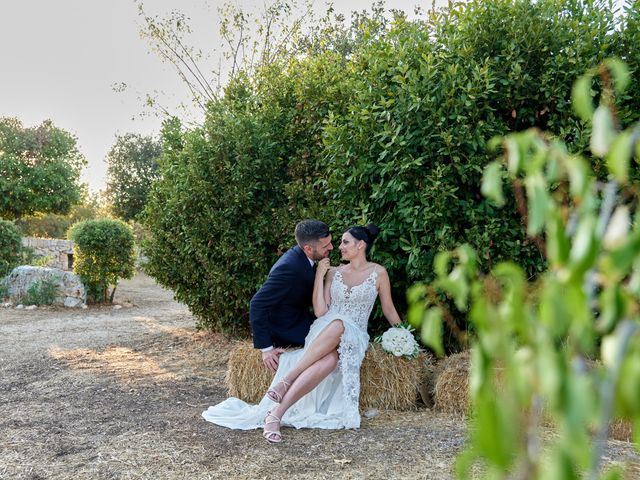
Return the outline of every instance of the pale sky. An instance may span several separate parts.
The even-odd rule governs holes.
[[[161,90],[167,106],[189,101],[188,92],[171,67],[149,51],[146,41],[139,37],[140,21],[136,4],[131,0],[0,0],[0,116],[18,117],[26,126],[34,126],[46,119],[77,136],[80,149],[90,164],[82,176],[93,192],[105,187],[106,175],[105,157],[117,134],[132,132],[158,135],[161,119],[153,116],[139,117],[144,110],[140,96]],[[192,43],[205,51],[220,51],[219,18],[217,8],[224,0],[149,0],[143,3],[149,13],[163,15],[175,9],[189,15],[194,31]],[[343,13],[370,8],[371,0],[334,1],[335,11]],[[412,13],[417,3],[427,8],[433,3],[417,0],[387,0],[386,6]],[[255,12],[263,7],[263,1],[239,0],[234,3]],[[111,86],[125,82],[127,89],[122,93],[115,92]],[[315,1],[317,8],[322,11],[324,2]]]

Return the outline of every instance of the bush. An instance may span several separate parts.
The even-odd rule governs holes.
[[[450,7],[426,21],[409,21],[400,13],[388,24],[378,17],[360,18],[345,37],[354,39],[344,54],[318,40],[307,54],[258,70],[250,79],[239,75],[227,86],[224,97],[209,104],[205,126],[185,131],[175,119],[166,123],[163,133],[162,179],[155,184],[144,219],[152,236],[145,249],[150,260],[148,271],[192,310],[203,326],[228,330],[248,329],[248,301],[264,279],[278,254],[293,244],[293,225],[302,218],[315,217],[327,221],[338,236],[347,226],[373,221],[383,228],[372,258],[388,267],[399,311],[404,311],[404,289],[417,280],[434,278],[432,266],[436,252],[466,241],[478,250],[480,266],[485,272],[500,260],[513,259],[522,265],[529,277],[543,270],[546,260],[535,239],[526,238],[516,200],[518,190],[506,192],[508,207],[501,211],[482,197],[479,186],[482,170],[496,156],[486,146],[491,137],[532,127],[550,129],[562,138],[573,152],[585,152],[590,127],[572,115],[568,93],[573,81],[586,69],[596,66],[606,55],[625,55],[631,28],[620,30],[611,10],[588,2],[478,0]],[[637,89],[618,105],[625,125],[639,117],[627,108],[640,96]],[[606,175],[603,161],[594,158],[596,173]]]
[[[131,228],[124,222],[117,220],[105,218],[80,222],[70,228],[68,236],[74,243],[74,272],[80,276],[87,289],[87,295],[90,300],[96,302],[112,302],[119,278],[131,278],[135,272],[134,238]],[[108,289],[110,285],[114,287],[108,299]]]
[[[344,63],[340,56],[328,53],[323,57],[297,62],[289,67],[264,69],[254,83],[240,77],[227,87],[225,98],[210,106],[203,128],[184,132],[177,120],[166,122],[163,132],[162,178],[154,184],[143,221],[152,235],[143,248],[150,261],[144,269],[163,285],[173,290],[176,298],[188,305],[204,327],[245,334],[248,330],[248,301],[264,280],[271,265],[284,250],[294,245],[293,231],[297,220],[307,217],[322,217],[320,188],[314,184],[323,148],[321,135],[323,123],[330,111],[338,108],[344,97],[341,87]]]
[[[51,305],[56,298],[57,288],[56,282],[49,280],[37,280],[31,284],[23,296],[19,299],[18,303],[21,303],[25,305]]]
[[[63,215],[50,213],[23,217],[15,221],[16,226],[20,228],[24,236],[28,236],[42,238],[52,238],[59,239],[66,238],[67,232],[71,225],[80,221],[97,218],[99,208],[95,201],[91,199],[85,199],[84,204],[74,205],[71,209],[68,215]]]
[[[0,278],[0,300],[4,300],[4,299],[8,298],[8,286],[5,280],[7,279],[4,279]]]
[[[444,11],[426,23],[397,20],[388,33],[369,43],[356,57],[358,72],[353,84],[354,95],[344,116],[334,116],[325,132],[327,151],[327,200],[330,210],[353,221],[360,218],[376,221],[382,231],[377,244],[377,257],[387,267],[400,296],[413,281],[433,278],[433,261],[436,253],[464,242],[478,250],[481,269],[487,271],[498,261],[512,259],[524,267],[528,276],[536,276],[545,265],[544,253],[525,235],[513,190],[506,192],[509,207],[501,211],[481,196],[480,181],[482,170],[496,155],[486,147],[492,137],[532,127],[548,129],[560,136],[574,153],[586,150],[589,128],[572,114],[569,94],[573,81],[612,52],[611,38],[616,26],[612,13],[589,3],[538,1],[473,1]],[[596,169],[603,170],[603,161],[595,160]]]
[[[16,221],[16,225],[20,228],[24,236],[43,238],[65,238],[67,230],[75,222],[68,216],[56,214],[46,214],[42,215],[24,217]]]
[[[476,472],[487,472],[486,478],[625,478],[631,474],[630,467],[604,465],[611,422],[622,419],[632,422],[635,443],[640,437],[640,324],[637,313],[640,307],[640,226],[638,222],[638,189],[630,170],[632,162],[640,160],[640,122],[620,130],[619,112],[612,100],[615,92],[621,94],[629,79],[624,63],[609,59],[574,85],[572,100],[576,112],[591,130],[591,155],[606,160],[607,183],[598,182],[590,159],[574,154],[556,136],[532,129],[506,136],[504,158],[485,169],[482,191],[498,205],[504,204],[503,180],[531,185],[525,207],[530,215],[527,228],[530,235],[545,233],[549,267],[535,283],[529,282],[524,269],[510,261],[498,264],[488,274],[479,270],[476,252],[467,245],[437,255],[434,266],[438,278],[430,285],[418,284],[409,291],[413,302],[409,321],[415,326],[422,324],[423,341],[442,354],[442,321],[450,316],[437,299],[444,295],[454,300],[455,306],[469,316],[475,327],[469,377],[471,407],[469,439],[456,464],[456,478],[468,479]],[[592,89],[597,70],[602,94],[593,106]],[[533,456],[531,446],[545,444]],[[549,435],[542,425],[552,427],[553,435]]]
[[[21,264],[24,257],[25,250],[22,245],[20,232],[13,222],[0,219],[0,279],[10,273],[13,268]]]

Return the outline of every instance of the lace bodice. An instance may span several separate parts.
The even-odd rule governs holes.
[[[349,317],[359,328],[366,332],[369,317],[373,308],[377,295],[376,283],[377,277],[377,267],[370,274],[362,283],[349,288],[344,282],[340,269],[337,270],[334,276],[331,287],[331,304],[329,309],[329,313],[339,313]]]

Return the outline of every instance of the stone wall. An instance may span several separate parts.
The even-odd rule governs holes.
[[[55,297],[53,300],[53,305],[63,305],[66,307],[80,307],[84,305],[86,301],[86,291],[79,277],[70,272],[66,272],[59,269],[46,267],[20,266],[13,269],[9,276],[4,281],[9,299],[13,302],[18,303],[22,303],[30,288],[37,282],[47,282],[52,283],[55,287]]]
[[[45,257],[49,258],[49,262],[47,262],[46,266],[60,269],[66,271],[71,271],[73,266],[73,242],[69,240],[57,239],[44,239],[32,237],[22,237],[22,245],[31,249],[37,257]]]

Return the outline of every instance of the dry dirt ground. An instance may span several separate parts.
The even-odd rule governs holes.
[[[173,301],[171,293],[158,287],[148,276],[140,275],[120,286],[115,299],[123,308],[93,307],[85,310],[41,309],[30,311],[0,308],[0,479],[198,479],[221,478],[400,478],[451,479],[453,459],[465,441],[465,425],[461,419],[424,409],[416,412],[384,412],[372,419],[363,419],[362,429],[334,431],[284,429],[285,443],[278,445],[267,444],[258,431],[233,431],[207,423],[200,416],[203,410],[227,397],[223,381],[231,340],[194,331],[195,321],[184,306]],[[607,461],[640,463],[640,458],[628,443],[611,441],[607,449]]]

